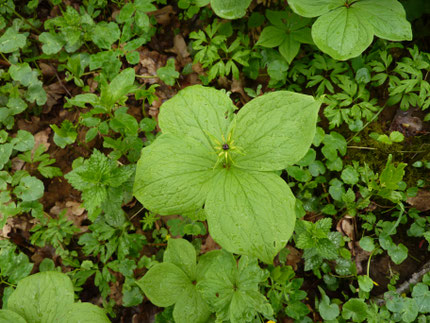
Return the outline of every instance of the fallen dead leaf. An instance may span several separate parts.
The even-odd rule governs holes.
[[[54,105],[59,104],[59,100],[63,97],[66,92],[64,88],[64,85],[59,82],[56,82],[44,87],[45,90],[47,94],[47,101],[43,109],[43,113],[49,113]]]
[[[346,215],[337,223],[336,230],[339,232],[343,235],[347,236],[350,240],[348,243],[348,246],[351,251],[352,255],[355,255],[355,252],[354,243],[356,239],[355,230],[356,227],[355,218],[348,215]]]
[[[430,209],[430,191],[423,190],[419,190],[416,196],[407,198],[407,203],[409,204],[418,210],[423,212],[425,211],[429,211]]]
[[[39,64],[40,69],[42,73],[42,75],[49,77],[55,76],[56,72],[55,68],[51,65],[41,62]]]
[[[158,24],[162,25],[166,25],[170,23],[172,18],[171,16],[175,14],[175,10],[174,12],[172,5],[168,5],[158,10],[151,12],[147,13],[149,14],[147,15],[154,16]]]
[[[288,253],[286,261],[286,265],[292,266],[291,267],[295,270],[297,270],[298,266],[302,259],[302,253],[297,249],[289,245],[287,245],[286,248],[288,249],[289,253]]]
[[[49,137],[52,131],[49,127],[45,129],[36,133],[34,136],[35,143],[34,147],[32,151],[32,156],[40,144],[43,144],[46,148],[46,150],[49,149],[50,145],[49,141]]]
[[[210,235],[208,235],[205,241],[201,246],[200,252],[203,254],[213,250],[221,249],[221,247],[214,241]]]

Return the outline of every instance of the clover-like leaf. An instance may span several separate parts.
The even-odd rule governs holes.
[[[314,136],[317,114],[320,103],[309,96],[283,91],[264,95],[246,104],[237,115],[233,114],[234,106],[229,98],[223,92],[200,86],[193,86],[181,91],[176,96],[162,105],[158,122],[163,133],[148,147],[143,149],[141,158],[138,163],[133,195],[148,209],[161,215],[198,213],[204,207],[212,237],[223,247],[233,252],[257,257],[270,264],[275,256],[285,245],[293,232],[295,221],[294,197],[287,184],[274,172],[300,160],[308,150]]]
[[[412,39],[411,25],[406,19],[406,12],[398,0],[322,0],[317,1],[313,0],[292,0],[288,2],[293,11],[300,15],[307,17],[319,17],[314,24],[312,28],[312,36],[315,43],[319,49],[336,59],[341,60],[346,60],[358,56],[371,44],[374,35],[384,39],[395,41],[408,40]]]
[[[222,247],[231,252],[257,257],[267,263],[271,263],[275,255],[284,247],[291,236],[295,223],[295,213],[294,209],[295,199],[288,186],[280,177],[273,173],[265,172],[246,171],[235,168],[220,172],[212,183],[213,187],[208,196],[205,207],[210,234]]]
[[[164,263],[158,264],[152,267],[137,283],[147,296],[155,305],[163,307],[174,305],[173,315],[175,322],[180,323],[194,322],[201,323],[206,322],[211,312],[208,306],[196,288],[197,281],[201,281],[202,276],[195,280],[196,264],[196,253],[192,244],[184,239],[170,239],[164,258]]]
[[[212,260],[210,269],[207,272],[204,279],[196,285],[198,290],[202,293],[203,297],[208,303],[217,313],[217,318],[221,321],[229,321],[233,323],[247,322],[259,312],[270,317],[273,311],[266,299],[259,291],[258,284],[266,279],[263,271],[258,265],[256,260],[243,255],[238,264],[232,255],[224,252],[218,254]]]

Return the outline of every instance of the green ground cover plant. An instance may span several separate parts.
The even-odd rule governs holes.
[[[428,322],[430,318],[430,146],[429,81],[430,61],[429,4],[424,0],[228,0],[77,0],[22,1],[0,0],[0,322],[202,322],[272,323],[281,322]]]

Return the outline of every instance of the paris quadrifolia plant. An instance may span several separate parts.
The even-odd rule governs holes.
[[[204,208],[210,234],[217,243],[230,252],[258,258],[266,263],[271,263],[278,252],[285,246],[292,234],[295,224],[295,198],[286,182],[279,176],[280,171],[300,160],[307,152],[314,137],[320,101],[311,96],[285,91],[279,91],[262,95],[249,102],[236,114],[236,108],[225,91],[196,85],[184,89],[161,106],[158,122],[162,133],[150,146],[143,149],[141,157],[137,165],[134,194],[147,210],[163,215],[179,214],[186,215],[195,214]]]

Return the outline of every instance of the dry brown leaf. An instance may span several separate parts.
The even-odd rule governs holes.
[[[171,21],[171,15],[172,17],[175,13],[172,6],[170,5],[168,5],[158,10],[148,13],[148,15],[154,16],[158,24],[163,25],[169,24]]]
[[[46,150],[50,147],[49,138],[50,135],[52,130],[49,127],[45,129],[36,133],[34,136],[35,144],[33,149],[32,150],[32,154],[33,156],[34,152],[40,144],[43,144],[46,148]]]
[[[287,245],[286,248],[288,249],[289,253],[288,253],[286,261],[286,265],[292,266],[291,267],[295,270],[297,270],[298,266],[302,259],[302,253],[297,249],[289,245]]]
[[[352,255],[355,255],[354,243],[356,239],[355,234],[356,230],[355,229],[356,225],[355,222],[355,218],[348,215],[346,215],[337,223],[336,230],[339,232],[343,235],[347,236],[350,240],[348,243],[348,246],[351,251]]]
[[[409,204],[418,210],[423,212],[425,211],[429,211],[430,209],[430,191],[423,190],[419,190],[417,195],[415,197],[411,197],[407,198],[407,203]]]
[[[208,235],[205,241],[201,246],[201,248],[200,250],[202,254],[206,253],[210,251],[220,249],[221,247],[214,241],[210,235]]]
[[[42,73],[42,75],[49,77],[52,77],[56,75],[56,71],[54,67],[51,65],[41,62],[39,64],[40,69]]]
[[[56,82],[49,85],[50,86],[45,86],[44,88],[47,94],[47,101],[44,107],[43,113],[48,113],[50,112],[52,107],[56,104],[60,104],[59,100],[63,97],[66,92],[63,84],[59,82]]]

